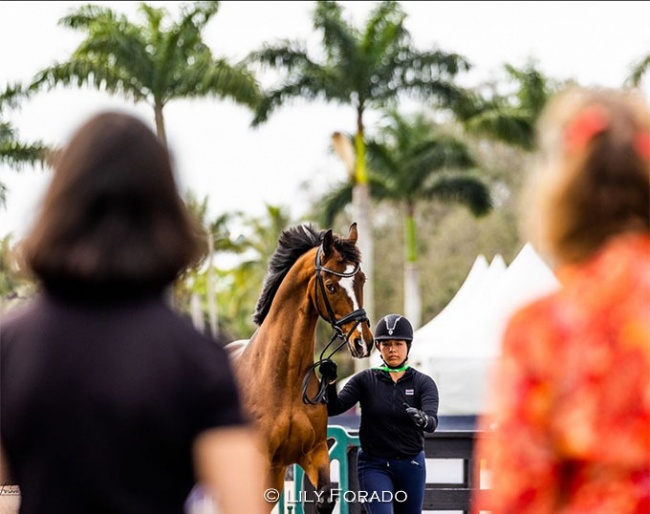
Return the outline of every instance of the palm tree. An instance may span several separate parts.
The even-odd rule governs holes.
[[[267,120],[271,112],[289,100],[297,97],[309,100],[323,100],[353,107],[356,113],[354,184],[354,218],[359,228],[359,241],[369,286],[365,289],[365,306],[370,318],[374,317],[374,304],[372,287],[373,265],[373,251],[370,212],[369,177],[366,169],[364,116],[367,110],[381,107],[390,102],[395,102],[402,93],[437,101],[441,105],[454,104],[461,96],[453,81],[458,72],[469,69],[467,61],[459,55],[436,50],[421,52],[414,48],[410,35],[404,26],[405,14],[398,2],[384,1],[376,4],[362,30],[353,26],[343,18],[342,7],[336,1],[317,1],[313,20],[314,29],[322,35],[322,58],[311,57],[302,43],[286,41],[274,46],[268,46],[250,55],[250,60],[281,70],[284,75],[282,84],[266,94],[260,103],[253,124],[257,125]]]
[[[200,201],[192,191],[188,191],[185,195],[184,201],[188,208],[193,214],[202,228],[202,233],[197,235],[204,249],[204,257],[194,266],[184,272],[183,276],[176,281],[174,291],[177,305],[184,304],[185,310],[189,310],[197,328],[201,328],[203,321],[203,312],[200,299],[201,295],[206,298],[210,331],[211,335],[218,336],[220,331],[218,317],[219,313],[215,285],[215,272],[214,259],[215,253],[224,252],[239,254],[246,250],[247,246],[246,242],[239,239],[232,239],[231,225],[242,217],[242,212],[230,212],[222,214],[213,219],[209,219],[208,206],[209,200],[206,196]],[[192,311],[199,306],[201,312]]]
[[[239,262],[230,270],[224,273],[224,281],[229,282],[229,289],[232,293],[228,297],[224,297],[224,311],[229,320],[233,331],[243,338],[249,338],[256,328],[253,322],[253,314],[258,298],[261,293],[264,279],[268,271],[268,264],[276,249],[281,232],[292,223],[289,208],[281,206],[266,205],[264,214],[260,216],[247,216],[242,219],[242,229],[243,235],[240,241],[243,250],[239,257]]]
[[[638,60],[631,68],[631,72],[626,82],[628,83],[633,87],[638,87],[640,86],[644,76],[645,76],[650,68],[650,53],[644,57]]]
[[[367,145],[370,167],[370,189],[372,198],[378,201],[387,201],[395,203],[403,209],[405,220],[405,236],[406,252],[404,274],[404,312],[416,328],[421,324],[421,314],[417,246],[416,210],[418,203],[434,201],[465,204],[475,215],[483,215],[491,209],[490,193],[486,185],[471,173],[476,164],[470,155],[465,143],[448,133],[421,114],[409,119],[392,110],[386,117],[388,124],[380,131],[381,139],[370,140]],[[350,202],[352,185],[349,181],[328,195],[324,202],[324,214],[327,224]]]
[[[15,169],[20,170],[26,165],[33,165],[37,163],[44,164],[49,149],[40,141],[29,143],[21,142],[17,131],[9,121],[5,121],[3,118],[7,110],[17,108],[19,104],[19,99],[23,98],[28,94],[19,85],[7,85],[4,91],[0,93],[0,164],[5,164]],[[4,184],[0,183],[0,206],[4,206],[6,201],[6,188]]]
[[[21,266],[19,256],[19,252],[12,240],[13,236],[10,233],[0,238],[0,318],[12,305],[16,305],[32,295],[37,286]]]
[[[515,90],[504,93],[497,91],[497,86],[485,85],[486,93],[480,94],[479,88],[466,95],[463,101],[456,104],[454,110],[456,115],[470,134],[485,137],[518,147],[526,151],[531,151],[535,145],[535,126],[540,115],[549,98],[561,87],[562,83],[550,79],[538,70],[534,62],[529,62],[521,69],[509,64],[504,65],[507,82],[515,85]]]
[[[16,295],[19,282],[18,273],[14,249],[12,247],[12,235],[8,234],[0,239],[0,299],[12,297]]]
[[[155,8],[141,2],[139,9],[144,18],[144,24],[136,24],[109,8],[92,5],[84,5],[58,22],[63,26],[86,33],[87,37],[72,54],[68,61],[56,64],[38,73],[31,87],[53,87],[57,85],[89,85],[112,94],[119,94],[135,102],[145,101],[153,107],[157,134],[166,143],[166,135],[163,108],[172,99],[214,96],[231,99],[238,103],[253,107],[257,104],[259,92],[256,81],[242,64],[232,65],[222,59],[214,59],[211,51],[202,38],[202,31],[218,10],[219,1],[205,1],[183,6],[178,21],[168,21],[169,16],[165,8]]]

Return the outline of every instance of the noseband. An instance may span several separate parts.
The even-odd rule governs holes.
[[[362,321],[370,324],[366,312],[363,308],[357,309],[337,321],[336,316],[328,299],[325,288],[323,274],[328,273],[343,278],[350,278],[356,275],[360,268],[360,263],[356,264],[353,270],[349,272],[340,272],[324,267],[321,260],[323,249],[322,243],[318,248],[315,259],[316,289],[315,293],[316,299],[316,309],[321,317],[327,321],[335,332],[321,353],[319,360],[310,367],[303,381],[303,402],[312,405],[327,402],[326,394],[328,385],[321,376],[318,393],[311,399],[307,394],[307,386],[310,373],[318,366],[326,361],[331,361],[331,357],[342,347],[349,342],[349,338]],[[324,302],[327,312],[327,318],[323,315],[318,307],[318,298],[319,290]],[[340,339],[341,343],[325,358],[324,354],[336,339]],[[342,326],[351,322],[355,323],[348,333],[344,334]]]

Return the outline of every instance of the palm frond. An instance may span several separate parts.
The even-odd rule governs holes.
[[[297,77],[295,82],[291,83],[286,83],[278,89],[272,90],[264,95],[258,104],[252,124],[254,127],[266,121],[271,113],[278,107],[290,100],[294,100],[298,98],[310,100],[311,99],[319,98],[342,101],[336,87],[336,81],[331,77],[327,77],[327,71],[323,69],[317,69],[311,74],[307,74]]]
[[[105,62],[85,59],[79,59],[56,64],[39,72],[32,83],[31,87],[52,89],[58,84],[80,86],[89,85],[101,90],[105,90],[110,93],[119,93],[135,101],[146,99],[147,92],[139,90],[139,84],[135,83],[134,78],[124,74],[122,70],[107,66]]]
[[[181,20],[180,25],[185,25],[191,28],[197,28],[200,32],[217,13],[220,6],[220,1],[196,1],[191,4],[183,6],[181,12]]]
[[[395,170],[399,168],[399,164],[395,159],[396,156],[387,145],[375,139],[373,139],[366,142],[366,150],[370,167],[373,172],[386,176],[395,174]]]
[[[491,196],[488,188],[482,181],[471,177],[446,176],[442,177],[431,186],[423,191],[424,196],[447,203],[456,203],[463,204],[469,208],[474,215],[479,216],[485,215],[491,210],[492,206]]]
[[[25,89],[23,85],[17,83],[13,84],[7,84],[4,90],[0,92],[0,115],[6,109],[16,109],[19,105],[20,101],[26,98],[30,94],[29,90]]]
[[[650,54],[641,59],[631,67],[631,72],[629,76],[626,81],[629,84],[633,87],[639,87],[641,84],[643,78],[646,74],[650,68]]]
[[[14,140],[17,136],[15,128],[8,122],[0,122],[0,144],[9,141]]]
[[[453,136],[442,134],[433,134],[429,140],[422,141],[414,146],[411,152],[411,160],[413,168],[421,168],[424,170],[465,170],[475,167],[476,163],[469,150],[465,142]]]
[[[476,115],[469,119],[466,125],[468,132],[473,134],[491,137],[496,140],[509,144],[520,147],[526,150],[532,150],[535,142],[534,117],[528,112],[516,108],[506,107],[497,107]]]
[[[409,51],[403,52],[395,57],[394,67],[400,71],[404,79],[409,73],[426,80],[441,79],[448,80],[461,72],[467,71],[471,69],[471,63],[464,57],[459,54],[446,52],[440,50],[436,50],[427,52],[419,52],[409,49]]]
[[[198,61],[184,70],[186,74],[181,85],[176,91],[176,96],[199,97],[213,95],[223,98],[230,98],[241,104],[254,108],[259,103],[260,97],[259,87],[253,75],[241,65],[233,66],[224,60],[218,60],[205,65]],[[193,83],[194,87],[186,87]]]
[[[404,93],[415,98],[426,99],[435,107],[446,108],[450,108],[458,103],[464,96],[463,89],[451,82],[436,80],[428,80],[411,77],[407,77],[403,81],[395,80],[385,84],[378,84],[373,91],[373,104],[382,105],[399,94]]]
[[[0,141],[0,163],[8,165],[17,170],[21,170],[27,165],[39,164],[43,166],[47,160],[48,153],[49,149],[40,142],[29,144],[22,143],[15,140],[10,140],[6,141]]]
[[[323,42],[323,47],[326,53],[328,61],[338,62],[354,60],[350,58],[358,53],[357,41],[359,37],[357,31],[343,19],[341,5],[334,1],[318,1],[314,16],[313,23],[315,30],[322,32]]]
[[[346,182],[339,184],[324,197],[321,202],[321,212],[320,217],[322,226],[331,227],[334,223],[336,216],[344,210],[346,206],[352,202],[352,195],[353,185],[351,181],[346,181]]]
[[[93,25],[98,22],[113,23],[119,20],[124,20],[124,16],[118,16],[114,11],[109,8],[92,4],[86,4],[77,8],[70,14],[61,18],[58,23],[62,26],[78,30],[87,30]]]
[[[261,50],[252,52],[247,57],[245,62],[250,63],[260,63],[262,65],[284,70],[289,73],[295,70],[311,69],[317,66],[309,57],[303,44],[298,42],[285,41],[277,45],[265,45]]]
[[[76,61],[92,63],[97,71],[107,76],[121,76],[123,82],[129,84],[129,89],[135,89],[141,92],[152,89],[151,85],[154,74],[155,61],[147,50],[150,46],[147,41],[143,38],[141,29],[130,24],[124,23],[117,30],[111,26],[98,26],[93,32],[93,37],[82,41],[73,54],[70,62]]]
[[[371,13],[368,20],[362,42],[361,47],[366,55],[383,56],[391,52],[393,47],[407,47],[410,39],[408,31],[406,31],[403,25],[406,15],[398,2],[390,1],[383,1],[378,3]]]

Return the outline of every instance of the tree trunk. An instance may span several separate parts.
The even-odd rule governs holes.
[[[212,232],[208,232],[208,244],[209,258],[207,274],[207,284],[208,306],[209,324],[212,337],[216,339],[219,335],[218,318],[216,297],[214,283],[213,259],[214,249],[214,241]]]
[[[163,113],[163,104],[157,100],[155,100],[154,105],[155,122],[156,126],[156,132],[158,137],[162,142],[165,147],[167,147],[167,144],[165,131]],[[166,289],[165,296],[168,303],[174,309],[173,284]]]
[[[404,269],[404,314],[409,320],[415,330],[420,327],[421,321],[421,298],[419,282],[419,271],[417,259],[417,248],[416,229],[414,211],[414,205],[407,205],[405,235],[405,239],[407,254]]]
[[[163,110],[163,104],[158,101],[155,101],[154,108],[155,120],[156,128],[156,132],[159,138],[163,143],[166,148],[167,144],[166,135],[164,123]]]
[[[366,167],[363,116],[363,107],[358,107],[357,112],[357,132],[355,138],[356,161],[355,166],[355,185],[353,191],[353,211],[354,219],[357,223],[358,233],[358,245],[361,252],[363,271],[366,277],[366,283],[364,289],[364,308],[372,325],[376,322],[374,310],[374,249],[372,232],[370,191]],[[354,359],[356,373],[368,368],[370,364],[369,359]]]
[[[375,320],[374,313],[374,267],[372,229],[370,214],[370,193],[368,184],[362,185],[357,183],[353,190],[353,204],[354,220],[358,225],[358,245],[361,252],[362,262],[362,269],[366,277],[366,282],[363,293],[364,295],[364,308],[372,324]]]
[[[415,331],[421,326],[421,297],[419,289],[419,268],[417,263],[413,262],[406,262],[404,268],[404,316],[408,318],[412,325]]]
[[[190,300],[190,312],[193,326],[199,331],[203,333],[205,329],[205,324],[199,295],[196,293],[192,293]]]

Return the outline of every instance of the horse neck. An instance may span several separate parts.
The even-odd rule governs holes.
[[[315,332],[319,315],[312,302],[311,296],[314,285],[314,270],[304,264],[300,266],[300,259],[286,275],[277,291],[271,307],[257,335],[257,339],[262,341],[267,351],[267,359],[274,361],[274,366],[278,373],[285,373],[289,376],[297,372],[301,377],[314,360]]]

